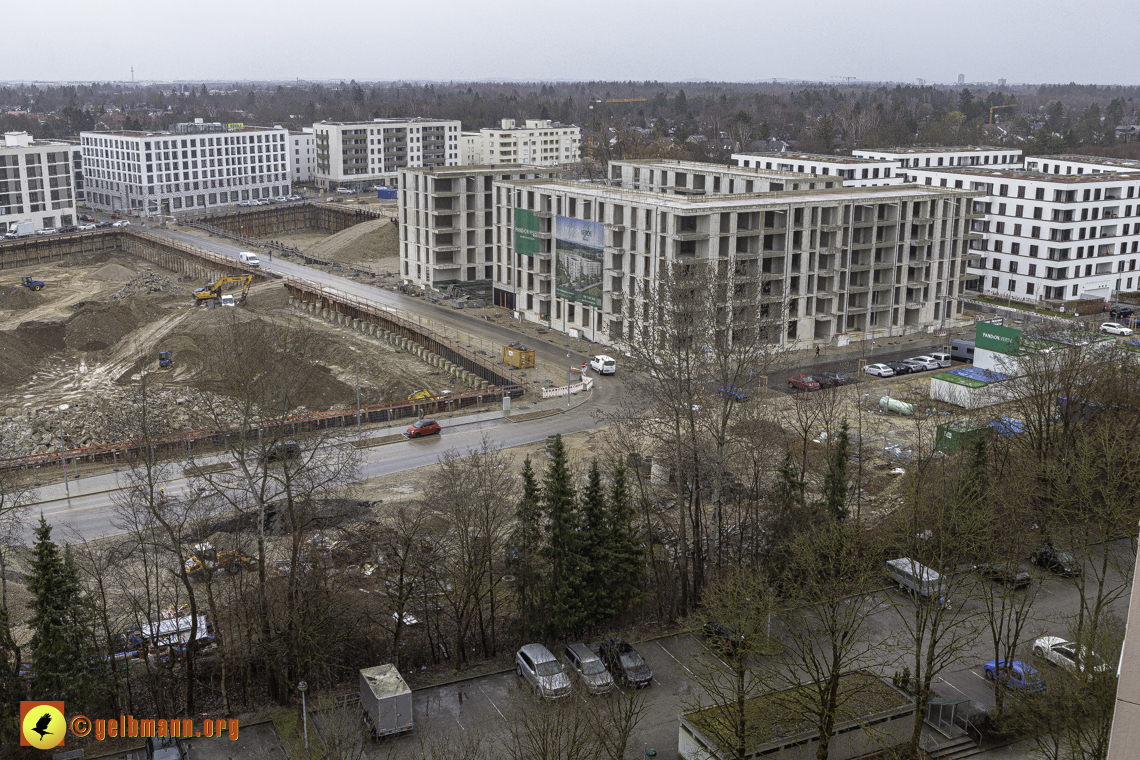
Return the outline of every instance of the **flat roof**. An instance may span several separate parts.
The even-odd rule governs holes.
[[[922,153],[949,153],[972,152],[1022,152],[1022,148],[1009,148],[997,146],[920,146],[922,147],[876,149],[856,149],[863,152],[872,153],[907,154]]]
[[[987,166],[959,167],[913,167],[903,170],[944,174],[959,174],[967,176],[982,178],[988,177],[1028,181],[1051,182],[1066,184],[1078,184],[1139,179],[1135,175],[1127,173],[1107,172],[1079,174],[1057,174],[1026,170],[1008,170],[996,169],[994,165]]]
[[[878,202],[891,199],[954,195],[971,198],[984,197],[981,191],[909,184],[862,187],[841,187],[738,194],[724,194],[692,196],[610,187],[590,183],[553,179],[529,179],[525,180],[499,180],[500,184],[547,188],[553,192],[562,192],[671,207],[678,210],[703,211],[713,208],[743,208],[761,205],[781,206],[790,203],[803,203]],[[806,175],[797,175],[801,180]]]
[[[289,132],[286,128],[249,126],[241,129],[210,131],[187,133],[174,132],[162,130],[150,131],[116,130],[89,130],[80,132],[80,135],[135,137],[135,138],[172,136],[177,137],[211,137],[229,134],[236,134],[252,132]]]
[[[317,125],[322,124],[338,126],[371,125],[380,124],[423,123],[443,123],[461,121],[458,119],[444,119],[420,117],[411,117],[407,118],[380,118],[362,121],[321,121],[316,123]]]
[[[1036,156],[1027,157],[1027,160],[1052,161],[1063,161],[1128,168],[1140,170],[1140,161],[1132,159],[1127,159],[1107,157],[1067,154],[1058,155]]]
[[[747,174],[757,176],[772,177],[794,181],[805,181],[805,178],[821,178],[827,181],[840,181],[844,179],[836,175],[811,175],[807,173],[752,167],[744,167],[733,164],[728,165],[682,160],[652,159],[622,159],[609,162],[620,165],[625,164],[666,168],[676,167],[696,172],[701,172],[742,175]]]
[[[892,159],[882,159],[878,158],[835,155],[783,152],[763,152],[755,153],[742,152],[732,154],[733,156],[756,157],[761,157],[777,159],[783,158],[788,159],[806,160],[842,164],[863,164],[892,161]]]
[[[421,167],[400,167],[401,171],[431,174],[491,174],[503,171],[540,171],[552,174],[557,174],[559,170],[555,167],[518,163],[502,163],[497,164]]]

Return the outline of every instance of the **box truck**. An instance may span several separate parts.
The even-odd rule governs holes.
[[[360,670],[360,700],[370,727],[377,737],[397,734],[413,730],[412,692],[394,665],[387,664]]]

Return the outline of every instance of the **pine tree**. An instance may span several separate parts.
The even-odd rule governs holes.
[[[525,460],[522,473],[523,483],[523,493],[516,510],[516,524],[513,537],[513,548],[508,560],[508,567],[516,578],[516,599],[522,633],[529,636],[540,631],[545,626],[546,610],[543,577],[538,563],[540,556],[546,549],[542,530],[540,504],[540,491],[529,455]]]
[[[101,707],[109,694],[108,683],[109,671],[99,662],[92,663],[89,654],[94,642],[94,631],[90,607],[80,584],[79,574],[68,548],[61,555],[57,546],[51,540],[51,528],[41,515],[40,525],[34,530],[37,538],[27,589],[35,597],[30,606],[33,614],[28,626],[34,631],[30,643],[33,660],[33,676],[30,690],[32,699],[63,700],[83,707]]]
[[[614,545],[610,531],[611,524],[607,517],[606,498],[596,458],[591,464],[586,487],[581,495],[581,529],[578,536],[580,546],[579,559],[581,568],[584,572],[584,621],[587,626],[599,625],[612,619],[615,614],[612,593],[614,589],[614,559],[612,552]]]
[[[840,522],[848,517],[847,499],[849,484],[847,470],[850,442],[848,421],[843,420],[837,439],[829,456],[828,465],[822,488],[822,505],[826,512]]]
[[[638,538],[634,523],[636,516],[628,491],[624,464],[619,463],[613,474],[609,499],[607,519],[610,541],[612,605],[615,617],[624,614],[640,600],[643,590],[644,568],[643,548]]]
[[[551,575],[550,588],[550,615],[548,619],[548,631],[553,635],[581,630],[584,623],[583,596],[584,580],[581,576],[577,553],[577,539],[578,519],[575,494],[562,437],[555,437],[551,461],[544,474],[542,502],[549,537],[548,554]]]

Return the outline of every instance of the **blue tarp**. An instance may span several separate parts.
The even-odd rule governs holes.
[[[950,370],[949,373],[980,382],[990,383],[1008,380],[1010,376],[988,370],[971,366]]]
[[[1027,428],[1024,422],[1015,418],[1009,417],[1002,417],[991,421],[986,424],[992,427],[998,436],[1004,438],[1012,437],[1025,432]]]

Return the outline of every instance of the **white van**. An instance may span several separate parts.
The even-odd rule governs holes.
[[[900,558],[886,561],[886,569],[888,577],[899,585],[900,589],[905,590],[925,598],[936,599],[940,605],[945,603],[945,589],[939,573],[910,558]]]
[[[240,262],[249,266],[259,267],[260,263],[258,258],[255,253],[243,251],[239,253],[238,257]]]
[[[225,294],[221,296],[220,301],[221,305],[224,306],[236,307],[236,303],[233,294]]]
[[[942,368],[947,368],[952,366],[951,355],[947,353],[939,352],[935,352],[928,354],[928,356],[938,362]]]
[[[606,375],[611,375],[616,373],[616,363],[614,359],[606,355],[599,355],[590,359],[590,367],[599,374]]]

